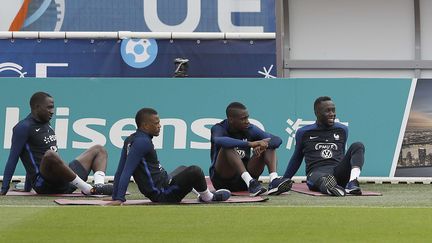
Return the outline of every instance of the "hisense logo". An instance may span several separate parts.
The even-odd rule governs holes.
[[[51,122],[55,128],[58,149],[67,149],[68,145],[75,149],[87,149],[94,145],[99,144],[104,146],[109,143],[118,148],[123,148],[124,139],[136,130],[135,120],[132,118],[125,118],[112,122],[102,118],[82,118],[74,120],[70,120],[70,107],[57,107],[55,117]],[[173,149],[210,149],[211,143],[210,144],[211,126],[223,120],[216,118],[200,118],[193,121],[188,125],[184,120],[177,118],[162,118],[160,121],[161,125],[160,136],[152,138],[156,149],[160,149],[164,148],[164,141],[167,139],[172,139]],[[20,109],[17,107],[6,107],[4,143],[4,149],[9,149],[11,146],[12,128],[17,124],[20,119]],[[264,130],[263,124],[257,120],[249,119],[251,123],[259,127]],[[167,128],[169,132],[173,131],[173,136],[164,135]],[[196,139],[186,140],[190,137],[196,137]]]

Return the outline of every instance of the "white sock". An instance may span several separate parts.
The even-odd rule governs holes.
[[[242,173],[241,176],[244,181],[249,188],[250,179],[251,180],[253,179],[250,174],[246,171],[247,172]]]
[[[85,194],[90,194],[90,192],[92,188],[92,186],[85,182],[78,176],[76,176],[76,178],[72,181],[70,183],[78,188]]]
[[[360,175],[361,171],[359,167],[353,167],[350,174],[350,178],[349,181],[351,181],[358,178]]]
[[[201,199],[206,202],[212,201],[213,197],[213,193],[211,193],[207,188],[206,191],[202,192],[198,192],[200,196]]]
[[[96,171],[94,174],[94,184],[104,184],[105,178],[105,173],[102,171]]]
[[[271,183],[275,178],[279,177],[278,176],[277,172],[273,172],[269,174],[269,179]]]

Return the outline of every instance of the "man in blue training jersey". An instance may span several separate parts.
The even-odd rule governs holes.
[[[282,140],[278,137],[265,132],[256,126],[249,123],[249,114],[246,107],[242,103],[236,102],[232,102],[226,109],[226,113],[227,119],[215,125],[211,129],[211,157],[212,163],[210,169],[210,174],[211,180],[216,189],[221,188],[226,188],[232,191],[241,191],[248,190],[251,196],[257,196],[267,191],[258,181],[259,176],[263,173],[265,165],[268,167],[270,180],[269,188],[269,195],[278,195],[291,189],[292,183],[290,179],[279,177],[276,171],[277,167],[276,150],[281,144]],[[253,150],[253,154],[251,157],[251,150]]]
[[[117,205],[126,201],[125,195],[132,175],[137,184],[140,192],[154,202],[173,203],[179,202],[189,193],[194,189],[199,193],[198,200],[205,202],[218,201],[226,201],[231,195],[230,191],[222,189],[213,193],[208,190],[203,171],[197,166],[181,166],[169,175],[161,165],[158,159],[156,151],[152,142],[152,138],[159,135],[161,126],[159,117],[157,111],[151,108],[143,108],[136,113],[135,120],[138,129],[125,140],[117,170],[115,174],[114,183],[114,188],[112,196],[113,202],[110,204]]]
[[[104,184],[106,165],[107,167],[107,154],[104,148],[100,145],[96,145],[90,148],[80,155],[67,166],[60,157],[57,152],[57,141],[56,136],[49,122],[54,114],[54,101],[50,94],[43,92],[38,92],[33,94],[30,100],[31,113],[26,118],[22,120],[13,128],[12,143],[8,160],[5,167],[2,186],[0,194],[4,195],[8,192],[10,182],[15,171],[18,160],[20,157],[26,171],[26,182],[25,190],[30,191],[32,187],[38,194],[48,194],[71,193],[78,188],[86,195],[95,194],[107,194],[111,195],[112,189],[112,185]],[[91,170],[94,170],[94,186],[85,183]]]
[[[348,136],[348,127],[340,123],[335,122],[336,113],[334,104],[330,97],[324,96],[316,99],[314,103],[314,110],[316,118],[316,123],[300,128],[296,134],[296,144],[295,149],[284,175],[285,178],[292,178],[298,170],[304,157],[305,158],[306,166],[307,184],[310,190],[316,191],[335,196],[345,196],[346,194],[361,195],[362,192],[357,179],[360,175],[361,169],[364,163],[364,155],[365,149],[363,144],[359,142],[353,143],[345,154],[345,149]]]

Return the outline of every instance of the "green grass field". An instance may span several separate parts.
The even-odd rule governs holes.
[[[382,192],[384,196],[339,198],[331,197],[314,197],[293,192],[284,196],[270,196],[268,202],[252,204],[235,204],[140,206],[103,207],[99,206],[59,206],[54,203],[52,197],[20,197],[14,196],[0,197],[0,242],[274,242],[278,241],[293,242],[429,242],[432,237],[432,200],[431,185],[410,184],[406,185],[374,184],[362,184],[363,189]],[[129,199],[142,199],[135,185],[131,183]]]

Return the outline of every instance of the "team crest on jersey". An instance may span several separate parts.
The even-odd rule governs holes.
[[[234,148],[237,153],[240,157],[242,160],[245,156],[245,151],[237,148],[238,147]]]

